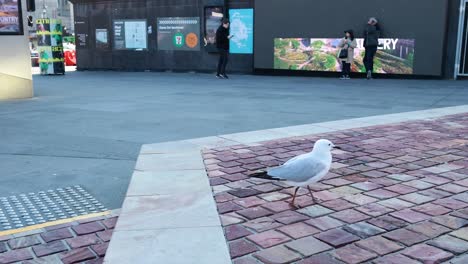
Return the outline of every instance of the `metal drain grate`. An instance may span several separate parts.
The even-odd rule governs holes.
[[[102,212],[108,210],[104,206],[85,190],[80,186],[71,186],[73,187],[60,188],[53,190],[42,191],[35,193],[21,194],[13,196],[4,197],[0,197],[0,231],[15,229],[37,224],[94,213]]]

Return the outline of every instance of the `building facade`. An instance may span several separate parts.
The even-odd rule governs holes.
[[[374,70],[379,74],[406,77],[416,76],[421,77],[453,78],[457,65],[467,54],[459,49],[466,48],[466,42],[460,43],[460,8],[467,0],[392,0],[362,0],[358,1],[336,0],[241,0],[72,0],[73,4],[78,70],[170,71],[190,71],[211,72],[215,70],[218,56],[211,44],[205,46],[204,39],[210,42],[213,38],[213,25],[219,24],[220,14],[231,19],[232,27],[239,42],[231,42],[231,54],[228,68],[232,72],[295,75],[332,75],[341,69],[336,57],[336,40],[341,38],[345,29],[354,29],[360,45],[360,51],[355,53],[354,72],[362,72],[363,41],[365,37],[362,32],[369,16],[379,17],[382,29],[381,45],[377,54]],[[251,53],[247,45],[249,34],[253,34]],[[249,9],[253,14],[250,22]],[[298,40],[301,45],[294,45]]]

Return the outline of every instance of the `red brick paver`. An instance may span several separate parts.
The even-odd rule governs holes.
[[[380,255],[385,255],[399,250],[405,248],[397,243],[396,243],[379,236],[375,236],[364,240],[362,240],[356,243],[359,247],[372,251]]]
[[[416,245],[403,251],[404,256],[405,255],[424,262],[427,263],[440,263],[453,257],[453,254],[435,247],[427,245],[421,244],[420,245]]]
[[[264,263],[279,264],[283,264],[290,263],[293,261],[301,259],[301,255],[283,246],[277,246],[259,252],[259,253],[254,254],[254,256]]]
[[[246,238],[250,240],[256,244],[264,248],[266,248],[280,244],[291,240],[289,237],[279,232],[271,230],[268,231],[251,235]]]
[[[441,118],[347,130],[323,134],[263,142],[254,146],[240,145],[207,150],[205,157],[206,169],[212,185],[220,216],[231,251],[231,256],[234,264],[267,263],[297,263],[301,264],[322,263],[439,263],[449,260],[460,263],[467,259],[462,256],[468,255],[468,114],[460,114]],[[281,182],[250,178],[249,174],[259,169],[280,164],[292,157],[311,150],[314,142],[320,138],[327,138],[343,149],[333,152],[333,163],[331,171],[323,181],[310,186],[319,202],[314,204],[307,190],[301,188],[295,201],[301,208],[291,208],[288,204],[295,189]]]
[[[350,245],[336,250],[335,253],[336,257],[346,263],[353,264],[360,263],[374,258],[378,256],[376,254],[358,247],[355,245]]]
[[[106,250],[118,217],[113,216],[105,217],[106,216],[82,220],[48,227],[34,231],[34,235],[27,235],[21,236],[21,233],[0,238],[0,263],[16,263],[22,261],[23,264],[52,263],[62,263],[66,264],[71,263],[102,263]]]

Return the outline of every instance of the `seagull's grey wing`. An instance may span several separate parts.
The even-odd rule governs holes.
[[[303,159],[307,157],[307,156],[311,154],[309,153],[305,153],[307,154],[302,154],[294,157],[285,162],[283,165],[287,165],[299,159]]]
[[[312,178],[317,176],[323,172],[328,167],[323,162],[314,160],[314,159],[302,157],[281,166],[271,168],[267,170],[268,175],[285,180],[296,182],[304,182],[309,180]]]

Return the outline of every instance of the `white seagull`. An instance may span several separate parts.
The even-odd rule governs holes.
[[[283,181],[292,186],[296,186],[292,200],[290,203],[291,206],[295,207],[294,203],[297,192],[300,187],[306,186],[314,202],[316,201],[309,186],[311,184],[320,181],[328,172],[331,166],[332,160],[331,150],[334,148],[339,148],[330,141],[325,139],[321,139],[315,142],[313,149],[311,152],[297,156],[289,160],[282,165],[275,167],[269,168],[265,171],[259,172],[249,175],[251,177],[274,180]]]

